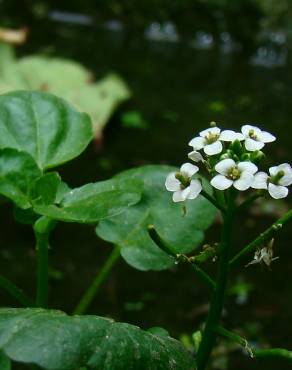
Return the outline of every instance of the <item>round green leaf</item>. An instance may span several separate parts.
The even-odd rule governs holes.
[[[92,129],[90,119],[88,115],[84,113],[79,113],[63,100],[53,95],[41,92],[17,91],[9,93],[0,96],[0,148],[10,147],[28,152],[35,160],[39,167],[43,169],[51,168],[68,161],[78,156],[86,147],[92,138]]]
[[[204,232],[213,222],[216,211],[214,206],[201,196],[193,200],[185,202],[186,211],[185,215],[181,204],[173,203],[171,193],[165,189],[165,180],[168,173],[177,169],[173,167],[156,165],[158,166],[146,166],[126,171],[115,177],[117,179],[140,179],[144,184],[143,195],[141,201],[134,206],[126,210],[123,215],[114,217],[110,219],[101,221],[96,228],[97,235],[103,239],[113,243],[119,245],[121,249],[121,254],[127,263],[140,270],[160,270],[172,267],[175,260],[158,248],[148,235],[147,228],[152,223],[158,232],[173,248],[176,253],[189,253],[204,240]]]
[[[135,326],[123,323],[116,323],[109,319],[96,316],[68,316],[61,311],[38,309],[0,309],[0,349],[12,360],[25,363],[33,363],[44,369],[57,370],[74,370],[84,367],[89,370],[163,370],[167,369],[176,370],[194,370],[194,360],[181,343],[167,336],[156,335],[142,330]]]
[[[43,174],[33,159],[28,153],[19,151],[15,149],[7,148],[5,149],[0,149],[0,194],[1,194],[9,198],[20,208],[26,209],[31,207],[31,198],[30,193],[34,182]]]
[[[74,189],[65,194],[59,205],[44,205],[34,204],[34,208],[35,212],[56,220],[67,222],[93,223],[105,218],[117,215],[125,211],[126,209],[139,201],[141,197],[141,182],[137,180],[114,179],[101,182],[87,184],[79,188]]]

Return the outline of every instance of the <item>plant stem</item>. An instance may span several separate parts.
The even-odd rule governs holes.
[[[231,244],[231,236],[233,224],[234,210],[234,201],[233,196],[229,196],[226,214],[223,214],[223,226],[220,245],[219,248],[219,259],[218,274],[216,284],[216,288],[213,294],[211,304],[201,342],[197,355],[197,362],[198,370],[205,370],[217,336],[216,329],[219,325],[223,308],[226,287],[229,267],[228,262]]]
[[[1,274],[0,277],[0,286],[4,289],[20,303],[25,307],[34,307],[35,305],[30,298],[25,295],[21,289],[9,280],[3,276]]]
[[[179,262],[180,261],[191,263],[193,267],[195,272],[202,282],[206,283],[211,289],[214,289],[216,284],[215,283],[211,277],[199,266],[198,265],[196,261],[195,261],[183,254],[177,254],[169,244],[164,240],[162,238],[158,233],[155,228],[154,225],[149,225],[147,230],[148,230],[149,235],[153,241],[159,248]]]
[[[253,352],[256,358],[272,358],[270,357],[285,358],[291,360],[292,360],[292,351],[286,350],[288,349],[276,348],[272,348],[270,349],[254,349]]]
[[[34,226],[34,230],[36,241],[37,263],[37,284],[36,303],[37,307],[47,308],[48,303],[48,266],[48,250],[49,246],[48,243],[50,232],[56,223],[50,219],[42,216],[39,220],[37,220]]]
[[[120,247],[116,246],[106,261],[102,268],[98,273],[94,279],[89,287],[84,294],[74,310],[74,314],[83,314],[89,307],[104,281],[106,280],[112,269],[115,264],[120,256]]]
[[[218,334],[230,340],[239,344],[244,347],[244,348],[252,358],[269,358],[273,357],[284,358],[291,360],[292,360],[292,351],[286,349],[280,348],[259,349],[250,346],[246,339],[222,327],[218,327],[217,330]]]
[[[225,208],[218,203],[213,197],[206,192],[207,191],[202,190],[200,194],[204,197],[218,209],[223,213],[227,212],[226,211]]]
[[[193,266],[195,272],[202,282],[206,283],[206,285],[208,285],[213,291],[216,287],[216,284],[214,280],[200,267],[195,263],[192,262],[192,266]]]
[[[277,231],[280,230],[283,225],[289,221],[292,220],[292,210],[290,210],[283,216],[275,222],[267,229],[262,233],[254,240],[245,247],[237,254],[233,257],[229,263],[229,266],[232,267],[240,262],[245,256],[246,255],[252,252],[259,246],[267,241],[272,238],[273,234]]]

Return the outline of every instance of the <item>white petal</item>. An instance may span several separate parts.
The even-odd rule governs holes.
[[[279,168],[279,170],[277,169],[281,166],[280,165],[278,166],[274,166],[269,168],[269,172],[271,176],[275,176],[280,170]]]
[[[250,138],[247,138],[245,141],[245,148],[249,151],[254,151],[262,149],[264,147],[264,143],[263,143],[259,141],[254,140]]]
[[[221,153],[221,152],[223,148],[222,143],[219,141],[217,141],[213,143],[205,146],[204,148],[204,152],[208,155],[215,155]]]
[[[213,135],[219,135],[221,131],[222,130],[217,127],[211,127],[209,128],[204,130],[199,133],[200,136],[203,137],[207,136],[209,133]]]
[[[169,174],[166,179],[165,186],[168,191],[176,191],[180,190],[180,185],[181,185],[179,180],[175,177],[176,172],[173,172]]]
[[[282,163],[277,166],[271,167],[269,169],[270,175],[273,176],[277,175],[278,172],[283,171],[284,171],[285,175],[291,174],[292,173],[292,169],[289,163]]]
[[[288,186],[292,184],[292,173],[287,173],[289,174],[286,174],[280,179],[278,183],[280,184],[278,185],[287,186]]]
[[[251,186],[252,188],[257,189],[267,189],[267,183],[268,175],[264,172],[259,172],[254,175],[254,180]]]
[[[255,174],[258,170],[257,166],[251,162],[245,161],[237,164],[238,169],[242,172],[245,171],[247,171],[252,174]]]
[[[193,152],[188,153],[188,158],[189,158],[195,162],[198,162],[203,161],[203,157],[200,152],[196,151],[191,151]]]
[[[217,175],[213,178],[212,178],[211,182],[210,182],[212,186],[219,190],[224,190],[232,186],[233,182],[233,181],[229,179],[222,175]]]
[[[288,194],[288,188],[284,187],[285,186],[275,185],[269,182],[268,189],[268,190],[271,196],[275,199],[285,198]]]
[[[188,196],[188,199],[194,199],[198,196],[202,189],[202,185],[200,181],[198,180],[192,180],[190,186],[189,185],[190,191],[190,192]]]
[[[199,167],[190,163],[186,163],[182,165],[180,169],[181,172],[188,177],[190,177],[192,176],[199,171]]]
[[[242,126],[241,130],[244,135],[244,136],[249,137],[249,134],[250,130],[253,130],[256,136],[257,135],[261,133],[261,129],[258,128],[258,127],[250,125],[245,125],[243,126]]]
[[[259,140],[264,143],[268,143],[272,142],[276,140],[276,137],[269,133],[265,131],[262,131],[258,136],[258,140]]]
[[[239,179],[234,181],[233,186],[238,190],[242,191],[246,190],[251,187],[252,184],[254,180],[254,175],[250,173],[247,171],[244,172],[243,171]]]
[[[189,187],[185,188],[187,189],[181,190],[174,192],[173,196],[173,200],[174,202],[178,202],[185,201],[187,198],[190,192],[190,191]]]
[[[195,151],[196,150],[199,150],[203,148],[205,144],[205,139],[202,137],[196,137],[194,138],[190,141],[188,145],[193,147]]]
[[[227,175],[227,174],[230,169],[231,168],[235,166],[235,161],[229,158],[227,158],[217,163],[215,167],[215,170],[219,173],[223,175]]]
[[[224,130],[221,134],[219,138],[220,140],[225,141],[232,142],[236,140],[242,141],[245,138],[243,134],[235,132],[236,131],[230,130]]]

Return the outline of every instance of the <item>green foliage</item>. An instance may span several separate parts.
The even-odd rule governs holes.
[[[67,222],[92,223],[102,219],[120,214],[127,208],[139,201],[141,197],[141,184],[138,180],[128,181],[125,179],[113,179],[102,182],[87,184],[79,188],[74,189],[65,194],[59,205],[34,205],[34,210],[38,213],[56,220]]]
[[[0,349],[11,359],[19,362],[36,364],[44,369],[57,370],[74,370],[84,367],[88,369],[119,370],[125,369],[130,370],[162,370],[166,369],[179,370],[194,370],[194,360],[179,342],[165,335],[149,333],[135,326],[123,323],[116,323],[109,319],[96,316],[68,316],[60,311],[37,309],[0,309]]]
[[[22,222],[30,223],[36,220],[32,210],[37,214],[47,216],[52,219],[70,222],[91,223],[120,213],[140,200],[142,184],[137,180],[117,179],[85,185],[77,189],[72,190],[64,183],[56,172],[43,173],[42,170],[58,165],[76,157],[84,150],[92,137],[90,118],[85,114],[77,112],[61,99],[44,92],[21,92],[6,93],[0,97],[0,146],[5,148],[0,150],[0,194],[10,198],[18,208],[15,212],[16,218]]]
[[[13,49],[8,45],[0,43],[0,93],[2,93],[20,89],[48,91],[65,99],[80,111],[86,112],[90,115],[93,125],[94,136],[98,138],[101,134],[103,128],[118,105],[122,102],[130,97],[130,91],[122,79],[113,74],[108,75],[98,82],[94,82],[91,72],[81,65],[73,61],[57,58],[50,58],[39,56],[31,56],[25,57],[19,60],[15,59]]]
[[[140,179],[144,184],[143,195],[141,201],[134,206],[127,209],[125,213],[107,220],[102,220],[98,225],[96,229],[97,235],[105,240],[111,242],[120,246],[122,256],[129,264],[138,269],[143,270],[159,270],[166,269],[174,265],[175,260],[157,247],[151,239],[147,231],[147,227],[151,224],[153,224],[158,233],[170,244],[177,253],[187,253],[192,251],[204,239],[204,231],[210,226],[214,219],[215,209],[206,199],[200,196],[194,201],[186,201],[186,215],[183,216],[182,208],[177,204],[174,204],[169,193],[165,192],[165,179],[168,173],[177,169],[167,166],[158,166],[147,166],[126,171],[118,175],[113,179]]]
[[[31,155],[41,169],[46,169],[51,168],[66,162],[78,156],[86,147],[92,138],[92,132],[90,118],[84,113],[79,113],[63,100],[47,93],[39,92],[18,91],[0,95],[0,148],[8,147],[25,151]]]
[[[14,202],[18,207],[26,209],[31,207],[31,195],[32,185],[42,174],[32,157],[28,154],[14,149],[7,148],[5,149],[0,149],[0,193],[14,201]]]
[[[1,351],[0,352],[0,369],[3,370],[11,370],[11,363],[9,358]]]

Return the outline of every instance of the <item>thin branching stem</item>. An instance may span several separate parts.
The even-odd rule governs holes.
[[[156,230],[153,224],[148,226],[148,231],[149,235],[155,244],[162,250],[170,256],[176,261],[181,261],[191,263],[195,272],[200,280],[208,285],[211,289],[215,288],[216,284],[212,278],[200,267],[196,261],[183,254],[178,254],[173,250],[175,249],[161,237]]]
[[[74,310],[74,314],[81,314],[85,313],[91,304],[100,289],[102,285],[108,277],[112,269],[118,260],[120,256],[120,247],[116,246],[106,261],[102,268],[97,274],[90,285],[88,289],[87,289]]]
[[[200,194],[204,197],[211,203],[219,210],[223,213],[227,212],[226,211],[226,209],[221,205],[217,202],[218,201],[206,192],[207,191],[202,190]]]
[[[233,342],[240,344],[247,352],[252,358],[285,358],[291,360],[292,360],[292,351],[286,349],[280,348],[267,348],[263,349],[252,347],[245,338],[242,337],[237,334],[230,331],[220,326],[216,328],[216,332],[223,337],[224,337]]]
[[[25,307],[34,307],[35,305],[33,301],[22,291],[22,289],[17,286],[12,282],[8,279],[1,275],[0,276],[0,286],[4,289],[22,305]]]
[[[292,219],[292,209],[285,214],[285,215],[280,218],[275,222],[255,239],[245,247],[237,254],[231,259],[229,263],[229,267],[233,267],[239,263],[244,257],[252,252],[258,247],[264,243],[271,239],[275,232],[276,232],[281,229],[284,224],[288,222]]]

